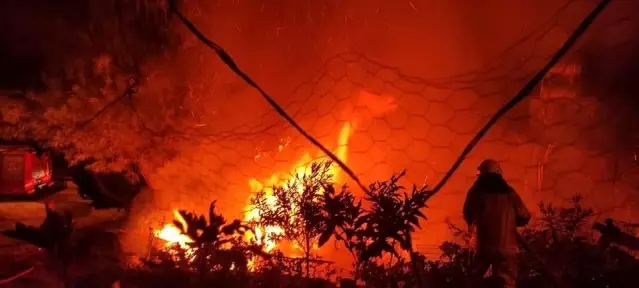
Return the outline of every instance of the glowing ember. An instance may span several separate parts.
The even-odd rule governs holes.
[[[264,183],[253,178],[248,181],[252,192],[255,193],[263,190],[267,196],[267,201],[274,204],[275,200],[272,189],[273,186],[282,186],[287,184],[289,180],[310,173],[311,165],[316,162],[328,160],[324,157],[319,159],[313,160],[310,153],[305,153],[293,166],[291,173],[275,173]],[[247,240],[253,239],[259,244],[263,244],[266,251],[270,251],[276,247],[276,243],[272,240],[273,236],[281,234],[284,231],[279,227],[270,226],[255,229],[255,235],[248,235]],[[345,123],[339,134],[338,142],[338,146],[335,152],[336,156],[342,161],[347,162],[348,143],[351,133],[351,123]],[[254,209],[249,205],[246,210],[250,211],[245,214],[245,221],[251,221],[258,220],[260,216],[260,211]],[[335,181],[339,182],[339,168],[334,164],[329,171]]]

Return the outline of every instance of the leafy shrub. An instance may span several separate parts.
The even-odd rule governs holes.
[[[311,263],[314,257],[313,251],[318,245],[320,241],[324,242],[327,223],[323,210],[323,196],[331,185],[332,177],[329,173],[331,162],[313,163],[309,172],[297,175],[284,185],[272,187],[272,195],[268,195],[264,190],[257,193],[251,200],[252,207],[259,212],[259,219],[252,224],[262,227],[274,226],[281,228],[283,232],[278,234],[266,235],[273,241],[287,241],[297,247],[303,252],[306,278],[309,278],[311,273]]]
[[[540,202],[539,207],[541,214],[534,223],[522,231],[522,235],[531,249],[543,259],[550,268],[559,272],[564,281],[572,287],[626,287],[635,280],[639,269],[639,262],[630,254],[617,247],[599,244],[588,224],[592,222],[594,211],[581,205],[582,198],[576,194],[566,206],[557,206]],[[475,268],[474,252],[465,245],[454,242],[444,242],[440,247],[441,259],[427,259],[423,257],[416,258],[424,268],[424,278],[428,287],[464,287],[469,270]],[[414,287],[412,271],[407,269],[408,265],[403,259],[388,267],[383,267],[379,264],[370,263],[362,269],[363,278],[368,283],[394,283],[395,287]],[[518,287],[555,287],[555,282],[551,276],[547,274],[537,259],[527,251],[520,249]],[[451,224],[449,229],[463,242],[469,243],[466,231]]]
[[[401,259],[399,248],[413,256],[411,233],[419,226],[419,220],[425,218],[421,211],[426,205],[427,194],[425,186],[420,188],[414,187],[410,193],[398,183],[405,173],[392,176],[390,180],[371,184],[364,199],[370,208],[364,210],[361,200],[356,199],[347,186],[342,186],[338,193],[334,187],[330,173],[331,161],[313,163],[310,172],[296,177],[281,187],[273,187],[273,195],[269,195],[263,190],[252,199],[253,208],[258,210],[260,215],[255,225],[263,227],[273,226],[280,227],[284,232],[280,235],[275,235],[274,240],[286,240],[300,245],[305,255],[307,275],[311,268],[312,249],[316,244],[319,248],[329,241],[332,237],[343,244],[353,257],[356,272],[365,263],[378,261],[385,254],[390,254],[396,259]],[[419,267],[412,267],[416,272]]]

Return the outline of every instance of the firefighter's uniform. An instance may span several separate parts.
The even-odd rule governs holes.
[[[479,282],[487,270],[492,266],[492,275],[500,277],[506,287],[515,287],[517,276],[517,233],[516,228],[527,224],[530,218],[529,212],[516,192],[507,183],[502,177],[499,165],[495,160],[485,160],[478,168],[480,173],[477,179],[469,191],[463,209],[464,218],[470,228],[476,230],[478,270],[473,273],[472,282]]]

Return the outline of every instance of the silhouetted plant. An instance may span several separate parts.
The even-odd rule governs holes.
[[[333,235],[337,241],[342,243],[352,256],[355,269],[359,260],[359,256],[365,248],[367,240],[361,232],[363,222],[358,220],[363,214],[362,203],[360,199],[356,199],[347,186],[343,186],[338,194],[333,185],[330,184],[325,187],[323,197],[322,216],[325,223],[324,229],[318,241],[318,246],[322,247]]]
[[[333,267],[334,262],[323,260],[317,257],[310,260],[311,262],[310,269],[311,269],[309,277],[304,276],[306,272],[305,267],[306,258],[300,257],[287,257],[281,250],[269,251],[269,257],[263,257],[259,258],[259,262],[254,263],[255,273],[257,274],[268,275],[291,276],[295,278],[303,277],[305,281],[321,278],[321,279],[330,280],[335,276],[336,271]]]
[[[22,223],[16,223],[15,229],[3,231],[3,234],[9,237],[25,241],[44,249],[47,252],[53,255],[60,255],[60,258],[65,258],[64,255],[69,251],[71,236],[74,230],[72,223],[72,215],[68,212],[60,213],[53,210],[45,203],[46,216],[42,224],[38,227],[29,226]]]
[[[602,223],[597,223],[593,224],[593,229],[598,231],[601,235],[599,238],[598,243],[601,247],[606,248],[613,244],[621,246],[633,251],[639,251],[639,237],[636,236],[635,228],[635,224],[624,224],[623,229],[614,224],[614,219],[608,218]]]
[[[612,259],[608,259],[614,252],[610,249],[603,249],[596,244],[595,240],[588,231],[588,224],[594,215],[593,209],[585,208],[581,205],[582,197],[577,194],[572,197],[568,206],[558,207],[551,204],[540,203],[539,207],[541,214],[535,222],[522,232],[522,236],[537,253],[550,265],[553,270],[557,271],[570,283],[579,287],[602,287],[611,284],[613,279],[608,276],[611,272],[609,264]],[[551,281],[537,262],[533,260],[533,256],[523,251],[520,254],[520,269],[525,272],[520,275],[520,281],[531,283],[550,283]],[[612,257],[619,259],[620,255]]]
[[[542,202],[538,205],[541,215],[538,220],[537,229],[543,233],[548,233],[552,236],[551,240],[557,241],[558,238],[563,237],[563,238],[567,237],[571,239],[575,237],[580,237],[578,233],[584,231],[584,225],[587,225],[591,217],[594,216],[594,211],[589,208],[584,208],[581,206],[582,196],[577,194],[570,198],[570,206],[566,207],[556,207],[550,203],[546,204]]]
[[[415,287],[419,285],[415,276],[412,261],[417,261],[418,267],[421,267],[422,279],[422,284],[426,287],[466,287],[466,274],[468,270],[474,263],[474,254],[470,249],[462,247],[456,243],[452,242],[444,242],[440,247],[442,254],[440,258],[436,259],[428,259],[423,255],[417,252],[414,255],[413,260],[409,261],[403,258],[398,259],[392,263],[385,265],[377,261],[370,261],[362,264],[359,273],[360,279],[366,283],[366,287]]]
[[[239,220],[235,220],[228,224],[223,216],[216,213],[215,209],[216,201],[213,201],[209,207],[208,221],[203,215],[197,216],[195,214],[181,210],[178,212],[183,221],[178,220],[174,220],[173,224],[184,234],[194,241],[188,244],[194,248],[194,257],[193,261],[196,265],[197,270],[201,273],[205,273],[214,270],[219,270],[225,273],[235,268],[241,273],[246,273],[247,269],[248,261],[243,251],[239,249],[234,249],[232,244],[237,238],[241,236],[250,229]]]
[[[413,287],[417,286],[412,268],[412,264],[408,261],[402,258],[399,258],[389,265],[385,265],[377,261],[369,261],[361,264],[359,274],[359,278],[366,283],[366,287],[377,288],[388,288],[409,287]]]
[[[540,257],[562,275],[565,280],[573,287],[627,287],[625,283],[631,283],[639,270],[639,264],[635,257],[617,248],[599,244],[592,235],[589,224],[595,214],[593,210],[582,206],[582,199],[581,195],[574,195],[566,206],[558,206],[548,203],[539,203],[540,216],[521,233],[523,237]],[[552,287],[554,283],[552,276],[546,274],[538,262],[526,251],[521,248],[519,258],[519,287]],[[450,279],[464,276],[462,266],[455,266],[456,262],[471,268],[474,264],[471,250],[449,242],[442,252],[446,258],[440,269]]]
[[[271,240],[278,241],[285,240],[300,248],[304,255],[305,273],[307,278],[310,278],[311,267],[314,249],[321,239],[325,242],[327,236],[321,237],[327,229],[327,225],[333,225],[327,222],[323,209],[323,192],[330,187],[332,177],[329,171],[331,167],[331,162],[312,163],[309,173],[303,173],[294,177],[285,185],[273,187],[273,195],[268,195],[264,190],[257,193],[251,200],[252,207],[259,212],[259,219],[254,224],[261,227],[275,226],[281,228],[283,232],[279,234],[267,235]]]
[[[370,187],[369,191],[364,199],[371,203],[371,208],[365,212],[357,220],[356,226],[360,226],[364,228],[359,232],[371,238],[371,242],[364,250],[360,256],[360,260],[365,261],[375,257],[381,257],[383,252],[391,253],[397,257],[401,256],[396,250],[394,244],[398,244],[401,249],[412,252],[412,240],[411,233],[414,232],[416,227],[420,229],[419,220],[427,218],[420,210],[426,207],[426,201],[427,191],[425,186],[418,188],[414,185],[412,191],[409,195],[403,186],[398,185],[398,181],[406,174],[403,170],[400,174],[392,176],[389,181],[379,182],[373,183]]]
[[[355,276],[362,265],[382,257],[383,254],[391,254],[399,261],[403,261],[401,255],[396,250],[396,246],[410,253],[411,257],[415,256],[412,246],[412,239],[411,234],[419,224],[419,219],[425,219],[424,215],[420,210],[426,207],[427,194],[426,187],[418,188],[414,185],[410,195],[403,186],[398,185],[398,181],[405,175],[404,171],[394,176],[388,181],[374,183],[370,186],[365,198],[370,209],[363,209],[361,200],[357,200],[347,186],[343,186],[338,194],[331,182],[324,185],[320,218],[323,229],[318,241],[319,246],[323,245],[333,236],[350,252],[354,259]],[[414,267],[414,271],[418,271],[419,267]]]
[[[440,259],[430,260],[423,255],[417,252],[415,253],[412,261],[417,261],[418,267],[422,267],[422,271],[421,285],[440,288],[449,287],[467,287],[465,274],[466,270],[460,268],[465,265],[465,256],[469,255],[467,249],[451,242],[445,242],[440,248],[443,254]],[[417,277],[414,276],[413,264],[402,257],[391,263],[385,266],[383,263],[370,261],[362,264],[360,271],[360,279],[366,283],[366,287],[379,288],[394,287],[416,287],[420,284]]]
[[[474,243],[471,243],[473,235],[472,234],[468,229],[464,229],[459,227],[448,219],[447,217],[446,221],[449,230],[455,238],[459,239],[463,242],[468,246],[472,245]]]
[[[42,224],[38,227],[29,226],[22,223],[16,223],[14,230],[7,230],[2,232],[2,234],[9,237],[27,242],[43,249],[54,263],[54,266],[59,269],[58,274],[64,279],[65,283],[68,282],[68,269],[71,263],[73,257],[73,253],[71,239],[74,229],[72,222],[72,215],[68,212],[60,213],[53,210],[45,203],[46,216]]]
[[[389,253],[401,260],[400,254],[395,250],[396,244],[403,250],[409,253],[418,284],[421,286],[421,278],[417,261],[414,259],[416,255],[413,249],[411,233],[417,228],[421,228],[419,223],[420,219],[427,219],[421,210],[427,207],[428,192],[425,185],[421,187],[414,186],[409,194],[404,187],[398,184],[399,180],[405,175],[405,170],[396,175],[392,176],[390,180],[371,184],[365,198],[371,204],[371,208],[357,219],[355,226],[362,227],[358,232],[360,238],[368,238],[366,245],[360,255],[360,262],[367,262],[373,258],[379,258],[384,253]]]
[[[333,185],[329,183],[324,187],[321,218],[325,223],[325,228],[318,241],[318,246],[322,246],[334,235],[338,240],[348,236],[356,230],[356,222],[362,215],[364,211],[361,204],[361,200],[356,200],[354,196],[347,186],[343,186],[338,194]]]
[[[552,268],[558,270],[572,287],[628,287],[628,283],[632,283],[639,272],[639,263],[636,258],[614,246],[600,245],[592,235],[588,224],[594,214],[592,210],[581,205],[581,196],[573,196],[568,206],[557,206],[550,204],[540,204],[541,215],[521,234],[525,239],[543,259],[552,264]],[[474,249],[452,242],[444,242],[440,247],[441,255],[439,259],[428,259],[418,254],[412,259],[417,259],[418,266],[422,266],[423,278],[427,287],[465,287],[468,271],[476,266]],[[414,265],[400,258],[391,265],[385,266],[377,262],[365,262],[360,269],[361,278],[371,287],[416,287],[414,270],[407,268]],[[545,274],[538,261],[522,249],[519,256],[519,268],[518,287],[554,287],[552,276]],[[464,242],[469,240],[466,231],[450,224],[450,230]]]
[[[94,275],[99,270],[114,264],[110,267],[118,267],[120,249],[116,236],[108,232],[84,229],[78,230],[74,228],[71,214],[66,211],[62,213],[55,211],[45,204],[46,216],[39,228],[20,223],[16,223],[15,229],[3,231],[2,234],[9,237],[27,242],[43,249],[47,256],[47,268],[59,276],[66,286],[72,286],[74,282],[90,275]],[[94,265],[85,265],[83,261],[89,261]]]

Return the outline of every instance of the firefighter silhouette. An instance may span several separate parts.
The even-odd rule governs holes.
[[[471,284],[480,283],[485,273],[492,267],[491,271],[494,278],[499,280],[503,287],[515,287],[517,278],[517,257],[518,249],[516,228],[527,224],[530,219],[530,213],[515,190],[508,184],[502,176],[502,171],[498,162],[491,159],[486,159],[478,167],[478,177],[468,192],[463,208],[463,216],[468,225],[470,232],[476,235],[476,248],[478,264],[476,270],[471,273]]]

